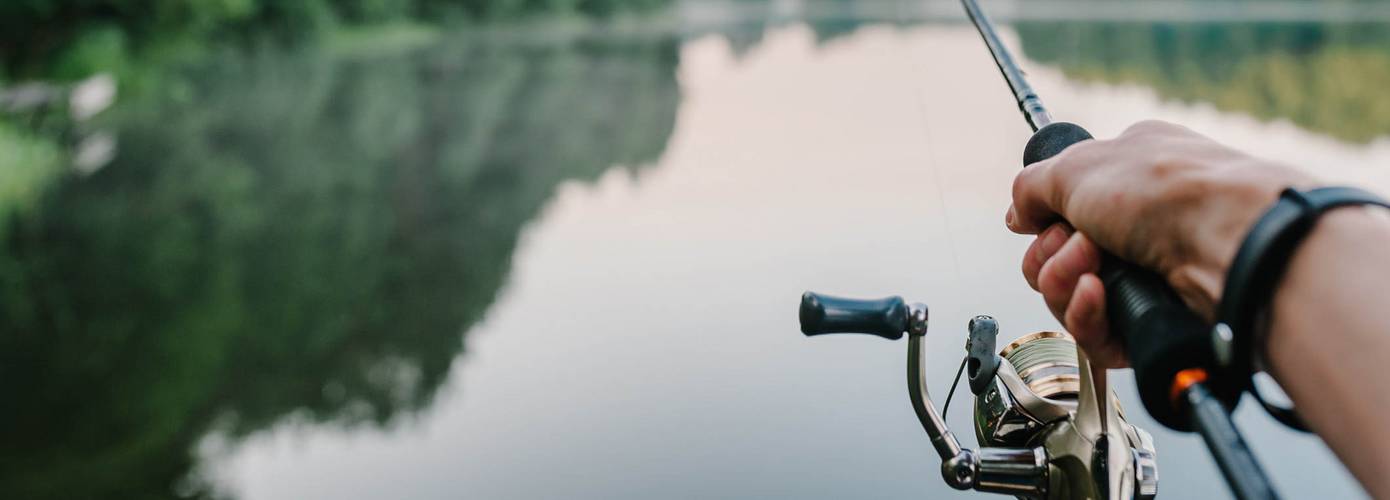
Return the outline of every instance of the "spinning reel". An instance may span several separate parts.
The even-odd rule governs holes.
[[[968,323],[965,370],[975,400],[973,423],[979,450],[963,449],[930,400],[925,381],[924,337],[927,330],[928,308],[922,304],[907,304],[899,297],[871,300],[836,298],[808,292],[801,297],[800,312],[801,331],[808,336],[836,333],[870,334],[892,340],[908,335],[907,377],[910,401],[940,460],[943,478],[952,488],[1013,495],[1020,498],[1075,499],[1152,499],[1157,493],[1157,468],[1152,436],[1126,421],[1116,398],[1106,385],[1105,370],[1094,370],[1069,335],[1055,332],[1039,332],[1020,338],[996,353],[998,323],[990,316],[977,316]]]

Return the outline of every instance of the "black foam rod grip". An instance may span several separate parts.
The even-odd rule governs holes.
[[[1189,309],[1160,275],[1105,254],[1100,275],[1106,289],[1108,318],[1111,333],[1119,336],[1125,345],[1143,403],[1155,420],[1172,429],[1186,431],[1191,429],[1186,413],[1170,396],[1173,380],[1180,371],[1190,368],[1208,369],[1215,366],[1207,323]],[[1039,129],[1025,147],[1024,161],[1025,167],[1056,155],[1075,143],[1091,139],[1091,135],[1080,126],[1064,122],[1056,122]],[[1216,391],[1229,406],[1233,406],[1240,393],[1227,391]]]
[[[1072,145],[1082,141],[1094,139],[1090,133],[1078,125],[1067,122],[1054,122],[1036,131],[1030,138],[1025,146],[1024,155],[1024,167],[1057,155]]]
[[[897,296],[871,300],[840,298],[813,293],[808,291],[803,294],[800,305],[799,316],[802,333],[808,336],[837,333],[847,333],[870,334],[893,340],[901,338],[908,327],[909,310],[903,299]]]
[[[1215,364],[1209,325],[1188,308],[1162,277],[1150,271],[1106,254],[1099,277],[1106,287],[1106,307],[1111,332],[1120,336],[1124,342],[1129,362],[1135,373],[1137,387],[1145,407],[1155,420],[1172,429],[1182,431],[1192,430],[1186,410],[1173,400],[1172,387],[1178,373],[1189,368],[1211,369]],[[1233,394],[1214,383],[1212,390],[1228,407],[1233,407],[1240,393]]]

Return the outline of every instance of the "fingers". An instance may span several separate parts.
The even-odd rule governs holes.
[[[1046,228],[1058,219],[1068,218],[1064,208],[1079,174],[1087,170],[1089,165],[1095,162],[1094,139],[1075,144],[1056,156],[1025,167],[1013,180],[1013,202],[1004,220],[1010,231],[1031,235]]]
[[[1012,231],[1024,234],[1035,234],[1059,219],[1068,219],[1071,214],[1065,213],[1066,203],[1075,187],[1086,172],[1092,171],[1092,166],[1106,162],[1104,141],[1089,140],[1072,146],[1053,158],[1036,163],[1023,169],[1015,179],[1012,190],[1013,202],[1006,216],[1006,224]]]
[[[1097,274],[1101,264],[1101,250],[1084,235],[1063,224],[1055,224],[1042,232],[1025,258],[1024,269],[1025,275],[1043,295],[1048,307],[1074,337],[1095,363],[1107,367],[1121,367],[1127,365],[1122,343],[1109,336],[1105,305],[1105,289]]]
[[[1106,368],[1120,368],[1128,365],[1127,358],[1123,348],[1123,344],[1109,335],[1106,311],[1105,293],[1103,283],[1096,274],[1088,273],[1081,276],[1077,283],[1064,315],[1063,323],[1079,344],[1087,353],[1093,363]]]
[[[1104,286],[1098,275],[1102,252],[1097,244],[1063,220],[1068,221],[1113,248],[1127,248],[1124,238],[1133,233],[1128,227],[1117,229],[1117,221],[1144,222],[1133,218],[1151,212],[1134,207],[1146,201],[1145,193],[1162,192],[1146,182],[1167,177],[1152,174],[1169,164],[1156,160],[1160,153],[1170,154],[1175,140],[1185,144],[1201,138],[1187,129],[1166,123],[1152,121],[1135,124],[1114,140],[1091,140],[1075,144],[1053,158],[1028,166],[1014,180],[1011,205],[1004,218],[1009,229],[1017,233],[1038,235],[1024,256],[1021,269],[1029,285],[1040,292],[1052,313],[1072,333],[1094,362],[1104,367],[1121,367],[1127,364],[1122,342],[1108,334]],[[1204,150],[1190,153],[1200,157]]]
[[[1048,259],[1054,256],[1075,230],[1070,225],[1063,223],[1058,223],[1049,227],[1037,236],[1026,252],[1022,264],[1022,270],[1026,280],[1034,290],[1038,290],[1038,284],[1037,280],[1041,269]]]
[[[1099,272],[1101,260],[1101,252],[1083,233],[1077,232],[1072,234],[1057,252],[1042,265],[1037,278],[1037,288],[1042,294],[1046,303],[1058,319],[1062,321],[1078,281],[1083,274]]]
[[[1055,196],[1054,174],[1051,169],[1056,160],[1047,160],[1024,168],[1015,178],[1013,186],[1013,201],[1006,214],[1006,225],[1011,231],[1022,234],[1037,234],[1059,216],[1058,211],[1051,202]]]
[[[1219,145],[1183,127],[1165,122],[1151,120],[1136,123],[1113,140],[1089,140],[1074,144],[1052,158],[1027,166],[1016,176],[1012,190],[1012,204],[1006,214],[1006,224],[1012,231],[1023,234],[1037,234],[1059,219],[1064,219],[1096,235],[1093,225],[1101,223],[1107,214],[1099,213],[1072,214],[1068,210],[1087,209],[1067,206],[1077,188],[1084,187],[1092,196],[1117,189],[1134,188],[1133,184],[1139,176],[1121,176],[1109,175],[1105,181],[1086,182],[1097,175],[1098,169],[1111,172],[1116,168],[1141,169],[1150,165],[1155,154],[1172,149],[1192,149],[1173,146],[1197,141],[1207,148]]]

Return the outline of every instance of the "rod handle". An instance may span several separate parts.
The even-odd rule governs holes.
[[[1100,277],[1106,288],[1106,305],[1110,331],[1124,342],[1130,363],[1134,370],[1140,395],[1146,409],[1160,423],[1175,430],[1190,431],[1191,427],[1186,410],[1180,402],[1172,400],[1171,391],[1173,382],[1178,373],[1187,368],[1210,368],[1216,366],[1208,324],[1185,305],[1175,291],[1156,273],[1119,259],[1107,253],[1103,257]],[[1055,122],[1038,130],[1029,140],[1024,153],[1025,167],[1058,154],[1073,144],[1093,138],[1083,127],[1068,122]],[[1238,399],[1239,392],[1212,386],[1218,397],[1231,408]]]

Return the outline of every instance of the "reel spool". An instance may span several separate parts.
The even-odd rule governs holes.
[[[1067,334],[1058,332],[1044,331],[1025,336],[1011,343],[1001,351],[1000,355],[1011,363],[1025,384],[1038,396],[1050,399],[1075,401],[1080,388],[1079,364],[1077,358],[1077,347],[1074,340]]]
[[[997,377],[975,397],[974,426],[977,440],[983,445],[1008,447],[1036,445],[1047,425],[1074,410],[1080,389],[1080,371],[1075,341],[1066,333],[1043,331],[1020,337],[1000,351],[999,355],[1015,375],[998,374],[1018,382],[1009,385]]]

